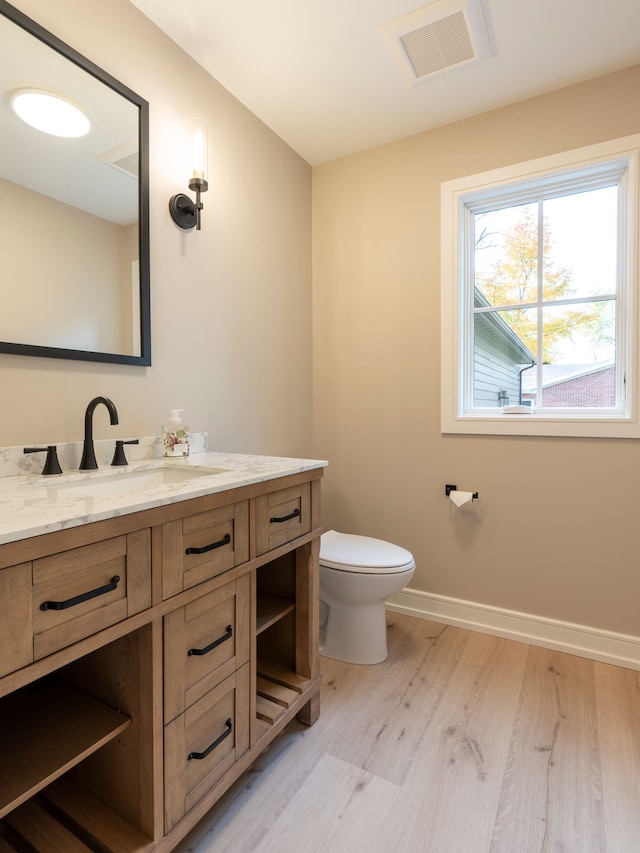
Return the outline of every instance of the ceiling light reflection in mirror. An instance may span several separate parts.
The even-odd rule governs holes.
[[[90,131],[90,123],[88,117],[79,107],[68,100],[55,94],[41,90],[27,89],[22,89],[13,93],[10,100],[11,106],[18,117],[27,124],[39,131],[55,136],[70,138],[82,137]]]
[[[138,177],[113,167],[113,154],[128,146],[138,153],[138,108],[115,91],[8,19],[0,16],[0,53],[2,57],[0,80],[0,139],[0,177],[120,225],[129,225],[138,220]],[[26,89],[45,91],[81,107],[91,121],[91,133],[66,142],[44,134],[37,134],[17,118],[9,103],[16,92]]]

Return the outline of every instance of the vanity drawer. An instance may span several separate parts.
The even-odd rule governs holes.
[[[237,581],[229,583],[172,612],[164,617],[164,718],[167,723],[176,717],[249,659],[250,647],[250,575],[248,574]]]
[[[163,524],[162,532],[163,566],[163,599],[168,598],[222,573],[248,560],[248,501],[243,501],[216,509],[192,515]]]
[[[256,554],[261,555],[306,533],[311,530],[311,518],[310,483],[303,483],[256,497]]]
[[[39,659],[125,619],[151,606],[151,564],[150,531],[146,529],[84,546],[33,561],[32,614],[34,659]]]
[[[174,827],[185,815],[215,784],[249,747],[249,664],[247,663],[165,727],[165,832]]]

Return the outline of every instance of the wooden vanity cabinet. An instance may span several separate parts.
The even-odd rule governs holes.
[[[318,579],[320,488],[322,469],[313,470],[0,546],[0,598],[7,603],[0,625],[0,850],[94,850],[132,853],[171,851],[294,716],[311,725],[319,714]]]

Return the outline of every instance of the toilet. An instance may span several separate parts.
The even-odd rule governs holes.
[[[339,661],[358,664],[376,664],[387,658],[387,644],[385,610],[385,600],[408,584],[415,570],[413,555],[406,549],[379,539],[329,530],[321,535],[319,567],[320,593],[320,654]]]

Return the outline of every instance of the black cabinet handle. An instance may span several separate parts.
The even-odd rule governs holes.
[[[185,554],[201,554],[223,546],[231,542],[231,537],[228,532],[222,539],[218,541],[199,548],[197,547],[190,547],[186,549]]]
[[[50,609],[55,610],[61,610],[69,608],[91,599],[107,593],[116,589],[121,577],[116,575],[111,579],[110,583],[98,588],[80,594],[72,598],[62,601],[46,601],[40,604],[40,610],[46,611]]]
[[[190,656],[196,655],[201,656],[205,655],[215,648],[231,638],[233,634],[233,630],[231,625],[226,626],[226,633],[204,648],[200,649],[193,648],[188,650],[187,654]]]
[[[197,760],[201,760],[205,758],[225,739],[232,733],[232,722],[231,718],[228,718],[225,723],[226,727],[226,731],[215,740],[207,749],[202,752],[192,752],[187,755],[188,760],[196,759]]]
[[[296,509],[288,515],[281,517],[272,517],[269,519],[270,523],[280,523],[285,522],[291,519],[301,515],[300,509]]]

